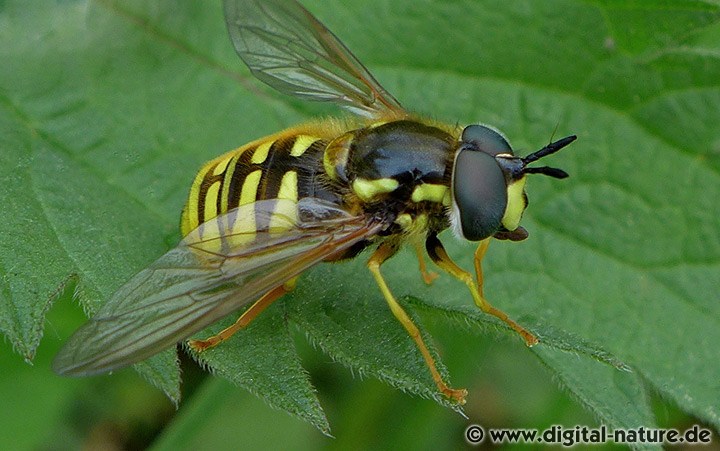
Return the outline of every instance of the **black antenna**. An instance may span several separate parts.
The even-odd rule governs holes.
[[[549,176],[560,179],[566,178],[570,175],[563,170],[556,168],[549,167],[544,165],[543,167],[531,168],[525,168],[522,173],[537,173]]]
[[[572,135],[553,142],[552,142],[543,148],[525,157],[521,158],[524,167],[523,170],[524,173],[537,173],[547,175],[556,178],[565,178],[569,176],[565,171],[555,168],[548,167],[546,166],[534,168],[526,168],[527,165],[544,157],[555,153],[568,145],[577,139],[577,135]]]

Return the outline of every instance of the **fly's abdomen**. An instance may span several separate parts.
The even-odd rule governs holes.
[[[200,225],[235,208],[262,200],[275,199],[284,199],[295,201],[307,197],[314,197],[339,203],[339,198],[328,189],[323,167],[323,153],[327,145],[327,139],[303,133],[285,133],[254,142],[219,157],[206,164],[199,172],[191,188],[188,202],[183,212],[181,222],[181,229],[183,237]],[[253,223],[251,228],[260,229],[273,225]],[[255,222],[255,218],[239,218],[248,221]],[[278,211],[277,214],[291,214]]]

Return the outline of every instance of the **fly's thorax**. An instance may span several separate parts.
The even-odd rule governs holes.
[[[436,221],[435,215],[445,222],[444,211],[451,204],[450,175],[457,139],[444,130],[418,121],[402,119],[375,123],[347,133],[330,142],[324,155],[324,169],[332,179],[349,187],[349,203],[362,206],[364,211],[376,213],[393,222],[405,231],[425,230]]]
[[[351,132],[331,142],[326,151],[325,169],[333,177],[346,183],[353,193],[361,202],[370,203],[380,201],[390,197],[397,201],[418,203],[422,202],[449,203],[448,191],[453,150],[456,140],[447,131],[412,120],[397,120],[378,123]]]

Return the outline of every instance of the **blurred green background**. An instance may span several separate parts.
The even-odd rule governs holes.
[[[446,318],[436,310],[417,309],[456,385],[470,390],[464,417],[431,401],[399,391],[373,377],[372,363],[350,370],[339,364],[337,348],[324,353],[308,344],[306,327],[314,321],[295,312],[293,306],[337,307],[356,323],[386,314],[379,293],[353,285],[353,272],[362,268],[362,258],[346,266],[317,268],[296,294],[267,314],[291,318],[290,335],[328,418],[334,439],[326,438],[312,425],[268,406],[253,395],[182,360],[182,400],[179,409],[132,370],[80,380],[56,377],[49,369],[51,358],[86,317],[72,297],[75,289],[90,308],[178,241],[177,220],[194,173],[204,161],[250,140],[319,115],[337,114],[337,109],[288,99],[255,82],[234,54],[227,38],[219,1],[4,1],[0,2],[0,128],[0,197],[4,218],[0,226],[0,329],[7,338],[0,348],[0,449],[179,449],[336,448],[343,449],[464,448],[466,426],[544,428],[554,424],[595,426],[602,420],[628,419],[627,412],[606,412],[583,391],[579,357],[569,354],[561,365],[524,347],[515,337]],[[720,170],[720,6],[705,1],[410,1],[324,2],[307,0],[304,4],[335,32],[406,107],[452,123],[484,122],[500,127],[523,154],[546,143],[556,127],[558,136],[576,132],[581,139],[551,162],[571,173],[569,181],[531,180],[529,209],[524,222],[532,237],[522,244],[493,243],[487,259],[488,296],[499,306],[545,332],[557,328],[604,348],[634,368],[630,399],[648,398],[657,426],[684,428],[699,422],[718,429],[720,397],[720,308],[716,287],[720,285]],[[444,278],[428,290],[403,268],[416,265],[408,252],[387,268],[388,280],[398,296],[411,295],[433,306],[433,296],[454,285],[447,304],[471,303],[466,291]],[[445,237],[449,250],[469,268],[471,250]],[[335,303],[327,279],[349,295]],[[52,295],[63,281],[68,282],[57,298]],[[367,306],[373,313],[354,317]]]

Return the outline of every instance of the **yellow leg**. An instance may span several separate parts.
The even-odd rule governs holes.
[[[257,301],[237,319],[235,323],[219,332],[220,333],[203,340],[189,340],[188,345],[197,352],[201,352],[216,346],[224,341],[228,339],[238,331],[248,325],[271,304],[285,294],[293,290],[297,278],[293,278],[284,284],[268,292]]]
[[[484,299],[483,288],[484,281],[482,267],[481,263],[487,251],[489,244],[489,238],[480,242],[475,252],[474,257],[474,263],[477,281],[477,286],[480,297]]]
[[[429,235],[426,242],[426,247],[430,257],[438,266],[451,275],[465,283],[469,289],[473,297],[475,304],[484,312],[493,315],[507,324],[514,330],[522,336],[528,346],[532,346],[538,343],[538,339],[535,336],[512,320],[502,311],[492,306],[483,296],[481,290],[475,282],[471,274],[456,265],[450,258],[439,239],[434,235]],[[479,258],[481,259],[488,246],[481,243],[476,253],[475,267],[478,274],[478,280],[481,288],[482,278],[482,273]]]
[[[397,250],[396,246],[384,243],[373,253],[368,262],[368,267],[375,279],[392,312],[415,342],[423,357],[435,383],[441,393],[461,404],[465,404],[465,397],[468,392],[464,389],[453,389],[447,386],[443,380],[436,367],[434,360],[426,346],[423,340],[419,330],[412,320],[396,300],[386,283],[380,271],[380,267],[382,263],[395,254]]]
[[[433,271],[428,271],[425,262],[423,255],[423,250],[422,246],[420,242],[416,242],[414,245],[416,252],[417,257],[419,264],[419,269],[423,280],[425,284],[430,285],[435,279],[439,277],[437,273]]]

